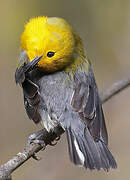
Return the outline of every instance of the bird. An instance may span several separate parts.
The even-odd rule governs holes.
[[[62,18],[54,17],[39,16],[30,19],[24,26],[24,30],[21,36],[20,45],[20,51],[19,62],[15,74],[15,78],[16,84],[19,84],[23,90],[24,102],[25,108],[29,119],[33,120],[35,124],[41,124],[48,132],[52,131],[53,133],[55,127],[60,126],[65,131],[67,139],[70,159],[75,165],[85,167],[86,169],[95,170],[93,169],[108,171],[112,168],[116,169],[117,165],[116,162],[112,154],[108,148],[108,135],[103,112],[102,105],[99,95],[91,63],[87,56],[86,57],[84,46],[80,37],[67,21]],[[40,131],[33,136],[34,137],[42,133],[42,129]],[[43,144],[39,141],[34,139],[34,141]]]

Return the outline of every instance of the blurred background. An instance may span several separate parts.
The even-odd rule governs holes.
[[[41,128],[28,119],[24,109],[22,92],[21,88],[15,85],[14,74],[19,54],[20,36],[23,31],[24,25],[29,18],[37,16],[57,16],[65,18],[76,30],[83,39],[85,48],[87,51],[88,56],[92,63],[100,93],[103,89],[106,89],[114,82],[130,75],[130,0],[111,0],[107,1],[101,0],[82,0],[78,1],[74,0],[69,1],[61,0],[57,0],[53,1],[49,0],[24,0],[20,1],[14,0],[5,0],[0,2],[1,7],[0,14],[0,96],[0,115],[1,119],[0,128],[0,164],[2,164],[8,160],[24,148],[29,135]],[[64,135],[55,147],[47,147],[45,151],[38,154],[43,159],[38,162],[32,159],[27,162],[13,173],[13,180],[40,180],[44,179],[49,180],[64,180],[68,179],[83,180],[89,179],[90,180],[113,180],[130,179],[130,113],[130,87],[113,98],[103,105],[104,111],[106,118],[106,122],[109,134],[109,147],[117,161],[118,167],[116,170],[112,170],[108,173],[101,171],[100,172],[96,171],[91,172],[81,168],[75,167],[69,160],[66,139]]]

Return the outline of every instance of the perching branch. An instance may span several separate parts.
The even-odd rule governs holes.
[[[29,159],[34,156],[34,154],[38,152],[42,149],[41,145],[35,144],[31,144],[28,150],[24,150],[21,152],[20,152],[6,163],[5,164],[0,166],[0,180],[11,180],[11,175],[13,171],[14,171]],[[115,83],[109,88],[102,93],[100,95],[102,103],[106,102],[108,100],[112,97],[117,94],[121,91],[126,88],[130,85],[130,77],[129,77]],[[56,139],[57,137],[64,133],[64,130],[60,127],[59,126],[55,128],[55,134],[54,132],[50,132],[48,133],[44,128],[44,134],[40,139],[44,140],[46,146]]]
[[[130,77],[129,77],[127,78],[126,78],[122,80],[118,81],[113,84],[112,85],[111,87],[107,89],[103,92],[102,92],[100,96],[102,103],[104,103],[110,99],[112,97],[121,91],[126,88],[130,85]]]

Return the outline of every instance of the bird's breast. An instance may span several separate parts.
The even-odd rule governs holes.
[[[60,121],[60,119],[66,108],[69,108],[72,97],[74,86],[74,81],[70,80],[68,76],[65,72],[58,72],[53,74],[47,75],[45,75],[38,80],[38,84],[40,97],[39,111],[41,115],[41,122],[48,131],[50,131],[50,129],[53,129]]]

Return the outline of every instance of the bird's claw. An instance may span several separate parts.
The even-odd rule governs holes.
[[[26,146],[26,150],[30,148],[29,147],[31,143],[40,144],[42,146],[42,150],[44,150],[46,146],[45,142],[44,141],[44,140],[37,139],[39,138],[39,137],[43,135],[43,130],[40,130],[35,133],[29,136],[28,139]],[[40,158],[34,153],[32,156],[32,158],[38,161],[42,159]]]
[[[39,138],[39,137],[43,135],[43,130],[40,130],[35,133],[29,136],[28,139],[26,146],[26,149],[28,149],[31,143],[39,144],[43,147],[43,151],[45,149],[46,145],[44,141],[44,140],[37,139]]]
[[[43,135],[43,130],[41,130],[37,131],[36,133],[34,133],[28,137],[28,140],[26,146],[26,150],[30,148],[29,147],[31,143],[40,144],[42,147],[41,151],[42,149],[43,151],[46,147],[46,145],[44,141],[45,140],[38,139],[39,137]],[[49,145],[54,146],[55,146],[60,139],[60,136],[56,136],[58,137],[55,139],[55,141],[49,143]],[[37,157],[36,154],[33,154],[32,156],[35,160],[39,160],[42,158]]]

